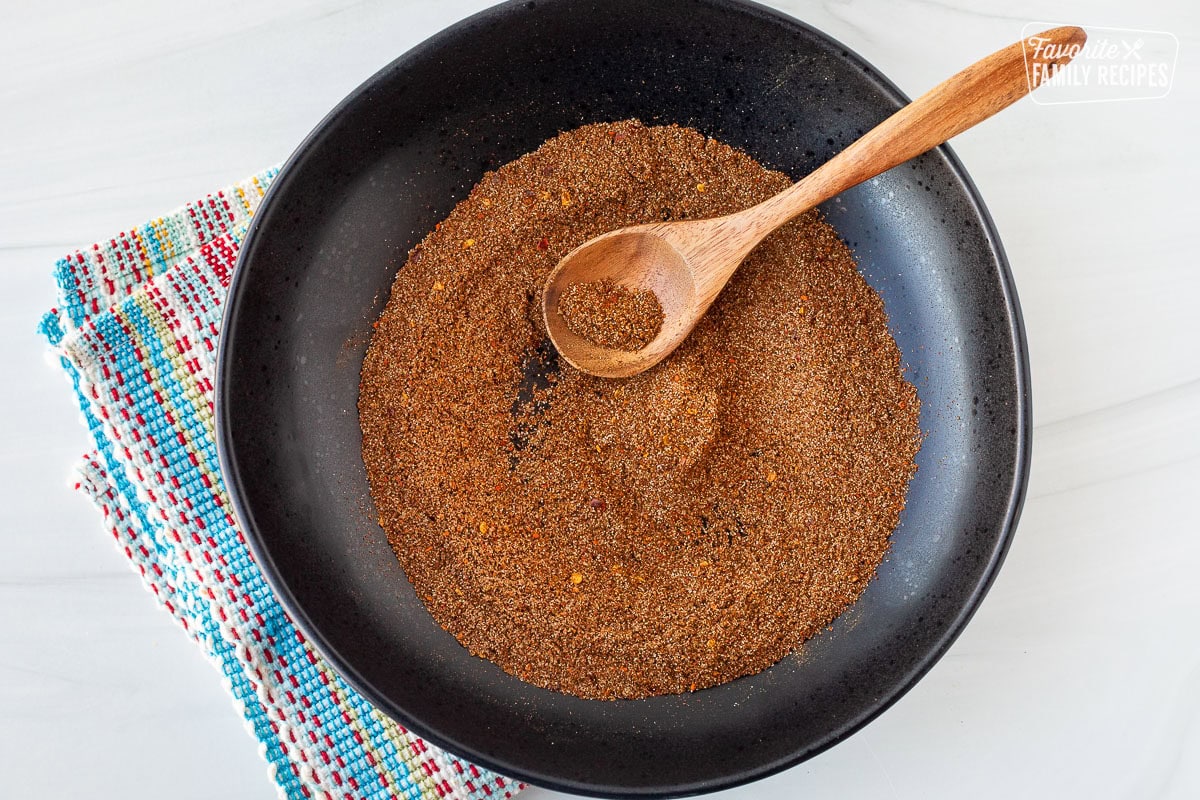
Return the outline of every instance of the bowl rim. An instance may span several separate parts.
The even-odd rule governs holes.
[[[218,460],[234,516],[265,579],[304,637],[352,688],[379,709],[431,744],[505,777],[552,790],[597,797],[683,797],[734,788],[780,773],[825,751],[861,730],[902,698],[940,661],[968,624],[992,586],[1009,550],[1027,494],[1032,442],[1030,375],[1028,343],[1011,267],[994,222],[973,180],[948,143],[933,149],[948,165],[981,225],[981,232],[994,254],[1014,358],[1016,430],[1015,467],[1000,531],[976,586],[934,647],[929,649],[904,682],[879,699],[869,712],[831,732],[823,741],[771,763],[721,778],[641,791],[627,787],[607,787],[541,774],[537,769],[489,757],[413,719],[374,686],[322,636],[284,581],[274,559],[258,534],[251,511],[243,502],[244,487],[228,424],[229,356],[228,336],[219,336],[216,359],[214,413]],[[238,311],[245,284],[244,262],[253,253],[264,211],[286,189],[286,177],[320,140],[328,127],[382,83],[387,77],[483,21],[533,3],[509,0],[458,20],[399,55],[352,90],[313,127],[280,168],[246,230],[230,282],[222,318],[222,334]],[[751,0],[697,0],[703,5],[749,13],[831,44],[889,100],[905,105],[911,99],[860,54],[826,33],[786,13]],[[570,3],[576,0],[539,0],[539,5]]]

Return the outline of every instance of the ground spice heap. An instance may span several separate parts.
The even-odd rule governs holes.
[[[570,284],[559,297],[558,309],[567,328],[578,335],[597,345],[627,351],[641,350],[655,338],[661,329],[664,317],[662,308],[655,293],[648,289],[632,289],[610,280]]]
[[[488,175],[408,257],[378,323],[362,371],[360,405],[364,460],[382,524],[407,575],[435,619],[473,653],[536,685],[589,698],[634,698],[699,689],[760,671],[786,655],[852,604],[873,576],[901,512],[919,444],[917,392],[904,378],[881,300],[857,272],[850,250],[814,211],[773,233],[753,252],[687,340],[662,364],[629,380],[605,380],[556,364],[541,321],[540,290],[559,258],[589,238],[625,225],[722,215],[763,200],[788,185],[787,177],[694,130],[626,121],[571,130]],[[550,373],[531,386],[526,369]]]

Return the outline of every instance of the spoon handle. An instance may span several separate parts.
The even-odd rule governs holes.
[[[1024,42],[1017,42],[971,65],[902,108],[829,161],[785,191],[735,216],[743,216],[745,229],[756,242],[792,218],[854,186],[931,149],[1002,110],[1031,91]],[[1086,34],[1080,27],[1064,26],[1034,36],[1057,57],[1039,59],[1038,63],[1046,65],[1044,73],[1039,67],[1038,77],[1052,73],[1076,56],[1086,40]]]

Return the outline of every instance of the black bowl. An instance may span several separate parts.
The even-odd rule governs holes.
[[[733,0],[543,0],[502,5],[465,20],[408,52],[358,88],[318,126],[285,165],[252,224],[229,295],[218,369],[218,436],[226,481],[259,563],[298,625],[348,681],[389,715],[446,749],[519,779],[572,792],[620,796],[698,793],[753,780],[806,759],[853,733],[895,701],[927,671],[962,630],[998,570],[1018,515],[1026,481],[1030,430],[1027,355],[1012,279],[992,223],[961,165],[945,146],[825,204],[826,217],[855,249],[863,273],[884,299],[894,333],[921,398],[925,444],[889,557],[863,596],[833,627],[763,673],[693,694],[634,701],[587,701],[533,687],[470,655],[434,622],[417,599],[375,521],[362,462],[356,408],[359,371],[369,335],[405,255],[487,170],[514,159],[560,131],[590,122],[628,118],[692,125],[797,178],[810,171],[906,102],[896,87],[838,42],[782,14]]]

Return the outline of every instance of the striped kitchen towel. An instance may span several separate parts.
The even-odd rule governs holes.
[[[94,500],[118,546],[162,607],[170,613],[217,666],[260,750],[282,798],[406,798],[414,800],[512,797],[522,786],[437,749],[378,711],[335,673],[294,625],[266,583],[235,521],[218,468],[213,425],[213,381],[223,302],[245,229],[277,171],[273,168],[116,237],[70,254],[56,264],[59,304],[44,316],[41,327],[71,380],[96,447],[79,466],[77,487]]]

